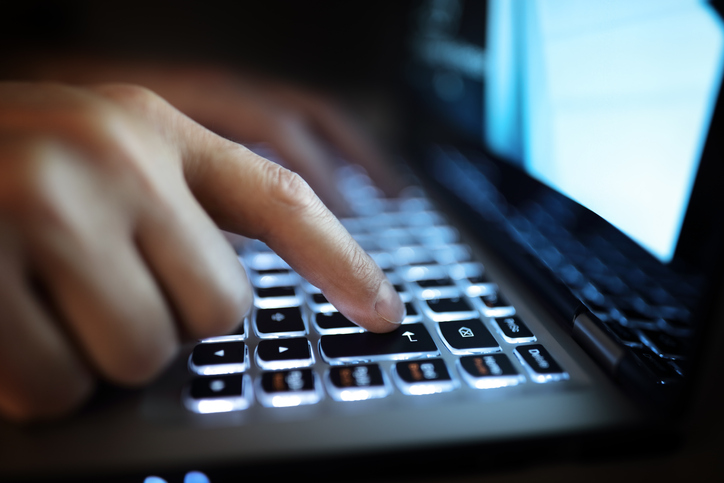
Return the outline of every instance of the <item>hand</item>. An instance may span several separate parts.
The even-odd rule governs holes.
[[[380,332],[394,329],[404,316],[404,306],[381,271],[298,175],[202,128],[147,89],[125,85],[103,85],[81,89],[53,84],[0,83],[0,412],[17,420],[51,417],[67,412],[89,396],[96,376],[124,385],[142,384],[158,374],[175,355],[180,339],[209,337],[233,330],[251,306],[252,294],[238,258],[217,228],[263,240],[325,295],[345,315],[367,329]]]
[[[354,120],[329,97],[250,72],[240,73],[225,67],[197,64],[149,63],[72,55],[60,55],[49,57],[29,56],[24,64],[14,66],[18,76],[78,84],[113,82],[133,83],[150,88],[182,112],[216,133],[243,144],[262,143],[270,145],[287,167],[301,175],[333,212],[344,214],[348,207],[336,188],[333,175],[336,155],[363,166],[378,186],[389,195],[396,195],[404,186],[395,175],[389,161]]]

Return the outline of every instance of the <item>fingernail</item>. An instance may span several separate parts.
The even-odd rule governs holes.
[[[378,315],[387,321],[393,324],[401,324],[406,314],[406,309],[395,289],[389,281],[385,279],[380,286],[375,305],[375,310]]]

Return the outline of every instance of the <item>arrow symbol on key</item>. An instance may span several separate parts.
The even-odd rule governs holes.
[[[225,351],[224,350],[221,350],[214,352],[214,355],[221,357],[224,357],[225,353]]]
[[[412,338],[412,336],[416,335],[413,332],[407,331],[402,334],[402,336],[408,337],[409,341],[411,342],[415,342],[418,340]]]
[[[287,347],[280,346],[279,349],[279,353],[281,353],[285,352],[289,350]]]

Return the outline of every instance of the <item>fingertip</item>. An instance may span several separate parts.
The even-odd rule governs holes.
[[[399,295],[390,282],[386,278],[380,285],[375,303],[375,310],[376,314],[394,327],[402,323],[406,312],[405,307]]]

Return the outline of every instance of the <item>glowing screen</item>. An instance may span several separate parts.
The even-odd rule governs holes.
[[[486,86],[486,140],[493,151],[522,165],[534,176],[602,216],[665,263],[673,257],[721,82],[724,53],[724,26],[720,17],[707,2],[692,0],[611,0],[604,2],[569,0],[539,0],[522,2],[495,0],[490,2],[488,45],[488,78]]]

